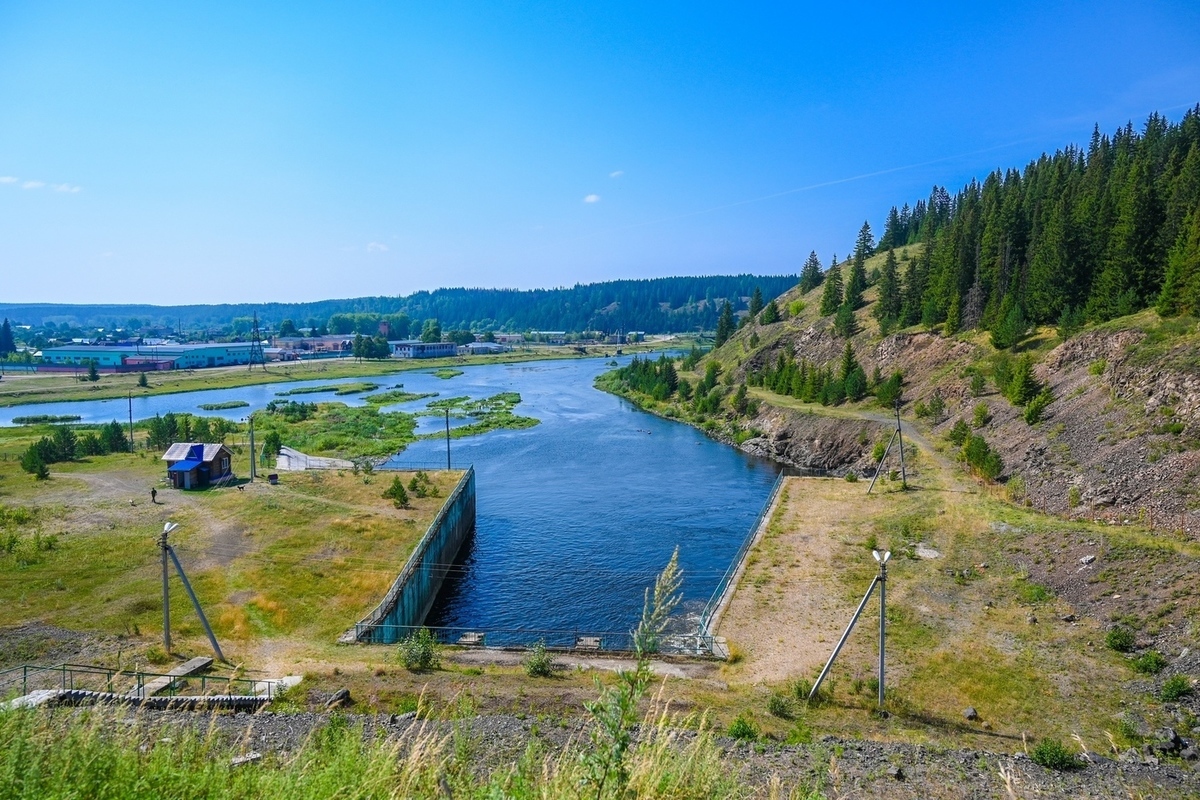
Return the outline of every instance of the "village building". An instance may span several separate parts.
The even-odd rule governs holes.
[[[394,358],[407,358],[416,359],[454,356],[458,354],[458,346],[453,342],[424,342],[419,340],[388,341]]]
[[[162,458],[167,464],[167,477],[173,487],[179,489],[195,489],[211,485],[225,479],[233,477],[232,464],[233,455],[229,448],[222,444],[186,443],[173,443]]]

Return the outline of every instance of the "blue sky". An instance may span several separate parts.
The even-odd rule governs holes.
[[[706,273],[797,271],[809,251],[847,253],[864,218],[879,228],[889,206],[924,197],[935,182],[954,189],[996,167],[1016,166],[1069,142],[1085,143],[1096,121],[1106,132],[1158,109],[1174,120],[1200,99],[1200,4],[1120,3],[895,4],[875,6],[622,3],[338,3],[225,4],[0,2],[0,301],[181,303],[320,299],[463,285],[531,288],[617,278]]]

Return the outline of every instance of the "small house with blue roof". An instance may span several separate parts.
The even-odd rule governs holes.
[[[173,487],[179,489],[193,489],[205,487],[232,477],[232,453],[229,448],[222,444],[188,443],[174,443],[161,458],[168,463],[167,477]]]

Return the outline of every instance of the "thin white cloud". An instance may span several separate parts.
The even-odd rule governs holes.
[[[43,181],[31,180],[23,183],[22,186],[23,189],[37,189],[41,188],[46,185]]]
[[[619,178],[624,175],[624,170],[617,170],[609,173],[609,177],[613,179]]]
[[[372,241],[366,245],[367,252],[378,253],[387,252],[391,249],[385,244]]]
[[[99,258],[106,259],[110,259],[114,257],[115,253],[111,251],[106,251],[98,254]]]
[[[77,193],[81,191],[81,187],[64,183],[62,184],[51,184],[50,188],[57,192],[72,193]]]
[[[19,178],[12,176],[0,176],[0,184],[12,184],[18,182]]]
[[[599,202],[601,198],[598,194],[589,194],[583,198],[583,203],[594,203]]]

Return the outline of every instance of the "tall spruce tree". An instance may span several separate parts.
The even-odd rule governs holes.
[[[6,357],[16,351],[16,346],[9,321],[6,317],[0,327],[0,357]]]
[[[727,299],[722,306],[716,329],[715,344],[718,347],[722,346],[732,335],[736,328],[733,316],[732,306]]]
[[[825,316],[835,313],[843,302],[843,291],[842,268],[836,262],[836,255],[825,277],[820,308],[820,315]]]
[[[1200,313],[1200,208],[1191,214],[1185,229],[1181,230],[1176,245],[1172,249],[1168,259],[1168,265],[1163,286],[1157,301],[1157,310],[1164,316]]]
[[[903,305],[903,298],[898,269],[898,265],[893,250],[889,248],[880,276],[878,285],[879,297],[873,312],[880,325],[881,332],[885,333],[899,322]]]
[[[749,316],[752,318],[757,316],[764,306],[764,302],[762,293],[760,287],[756,286],[755,287],[749,302]]]
[[[821,284],[823,277],[820,262],[815,251],[811,251],[801,270],[799,285],[801,292],[806,294]]]

